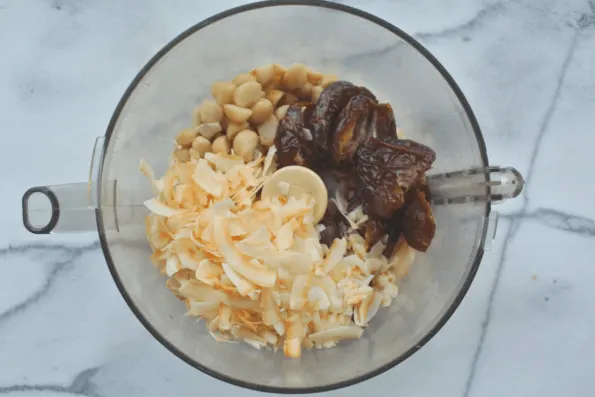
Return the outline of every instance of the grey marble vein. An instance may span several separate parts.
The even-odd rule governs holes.
[[[49,244],[36,242],[36,243],[15,244],[10,244],[4,248],[0,248],[0,258],[11,254],[26,253],[37,251],[59,251],[73,254],[78,252],[85,247],[75,246],[71,246],[60,244]]]
[[[65,11],[70,15],[74,15],[82,10],[81,2],[77,1],[65,0],[51,0],[51,8],[57,11]]]
[[[468,34],[481,27],[485,22],[487,20],[503,13],[506,9],[506,8],[502,1],[489,5],[478,11],[477,14],[467,21],[459,25],[451,27],[435,32],[419,32],[414,34],[414,37],[425,41],[437,38],[449,37],[454,35],[458,35],[462,33],[466,33]]]
[[[545,224],[551,227],[585,236],[595,237],[595,221],[586,217],[569,214],[556,210],[544,208],[541,208],[536,211],[529,214],[528,219],[536,219]]]
[[[482,327],[479,341],[472,361],[470,373],[464,389],[463,397],[469,397],[474,381],[478,363],[481,357],[483,347],[491,319],[493,307],[493,302],[502,277],[502,272],[508,255],[508,251],[510,244],[514,238],[527,211],[529,200],[528,194],[532,176],[539,151],[544,137],[548,131],[550,121],[556,109],[560,95],[560,92],[567,74],[568,68],[571,63],[575,51],[579,36],[579,29],[576,29],[566,53],[565,58],[560,71],[552,98],[543,118],[539,128],[539,132],[534,144],[529,163],[528,170],[525,175],[526,185],[525,183],[524,201],[518,217],[513,218],[510,226],[504,238],[501,256],[498,262],[495,280],[489,295],[488,304]]]
[[[577,23],[580,29],[585,29],[590,27],[595,26],[595,0],[591,0],[588,2],[591,12],[589,13],[583,13],[579,19],[578,19]]]
[[[70,385],[65,386],[61,385],[45,384],[32,385],[24,384],[4,386],[0,386],[0,394],[8,394],[18,392],[25,392],[29,391],[40,392],[53,392],[94,397],[100,397],[100,394],[96,390],[95,386],[91,382],[94,375],[99,371],[99,367],[95,367],[86,369],[78,373]]]
[[[575,51],[579,36],[579,30],[577,29],[574,34],[561,70],[559,74],[552,100],[549,107],[546,112],[540,126],[533,150],[531,154],[527,172],[526,171],[525,178],[526,182],[523,198],[524,202],[523,209],[527,208],[530,202],[529,195],[530,191],[528,189],[535,166],[536,161],[544,136],[545,136],[557,106],[563,84],[565,78],[570,64]]]
[[[558,210],[549,208],[539,208],[533,211],[523,213],[519,212],[501,215],[501,218],[513,220],[528,219],[535,220],[549,227],[584,236],[595,237],[595,220],[583,216],[572,214]]]
[[[391,44],[379,49],[375,49],[367,51],[347,55],[343,60],[344,63],[349,65],[350,64],[363,60],[365,61],[368,57],[380,57],[384,56],[394,50],[398,48],[399,46],[404,45],[404,42],[399,40],[398,42]]]
[[[11,245],[6,248],[0,249],[0,257],[4,257],[8,255],[18,253],[18,254],[39,251],[60,251],[67,255],[67,258],[58,260],[50,264],[51,270],[43,285],[25,300],[19,303],[0,314],[0,328],[7,321],[33,305],[45,296],[49,291],[54,282],[61,272],[84,254],[99,248],[99,242],[94,242],[83,246],[73,247],[62,245],[48,245],[39,243],[16,245]]]

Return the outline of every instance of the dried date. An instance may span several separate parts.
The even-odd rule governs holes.
[[[365,95],[361,94],[352,97],[345,107],[341,111],[337,118],[332,137],[332,146],[333,158],[337,164],[343,164],[347,161],[351,160],[360,144],[366,140],[370,134],[370,130],[368,121],[374,109],[375,105],[374,101]]]
[[[415,199],[408,207],[405,213],[403,221],[403,234],[408,244],[413,248],[424,253],[427,250],[435,234],[436,223],[429,203],[423,191],[418,190]]]
[[[435,154],[430,148],[412,141],[395,138],[383,140],[372,138],[358,148],[356,156],[356,171],[363,188],[363,197],[368,213],[380,219],[389,219],[395,211],[402,207],[405,201],[405,193],[417,182],[420,177],[431,165],[435,158]]]

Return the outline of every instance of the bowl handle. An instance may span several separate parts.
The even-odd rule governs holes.
[[[104,137],[100,137],[95,140],[88,182],[84,182],[59,185],[32,187],[25,192],[22,198],[22,208],[23,224],[28,231],[35,234],[41,234],[92,231],[97,230],[97,226],[95,212],[98,207],[98,178],[100,161],[103,155],[105,141]]]
[[[428,184],[431,196],[431,202],[436,205],[464,203],[481,201],[498,202],[517,197],[522,191],[524,184],[524,180],[519,171],[512,167],[491,166],[483,168],[475,168],[430,175],[427,176]]]

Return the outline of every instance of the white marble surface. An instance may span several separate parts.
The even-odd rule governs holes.
[[[592,174],[595,114],[595,1],[580,0],[357,0],[345,2],[377,14],[414,35],[447,67],[469,99],[483,129],[492,164],[515,164],[528,180],[523,198],[498,208],[503,215],[493,249],[485,258],[470,291],[455,315],[430,343],[400,366],[372,380],[326,396],[357,396],[373,392],[379,395],[463,397],[592,396],[595,389],[595,297],[592,286],[595,279],[595,206],[589,205],[595,193]],[[252,396],[258,393],[230,386],[195,371],[154,341],[133,316],[115,288],[93,234],[36,237],[25,232],[20,221],[20,196],[29,186],[85,180],[93,139],[102,134],[116,103],[135,74],[153,54],[179,32],[215,12],[244,3],[239,0],[213,2],[202,0],[0,0],[0,105],[2,208],[0,215],[0,396],[196,396],[208,389],[217,395]]]

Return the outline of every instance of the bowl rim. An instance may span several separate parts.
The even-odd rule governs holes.
[[[262,392],[289,394],[325,392],[350,386],[372,378],[387,371],[408,358],[431,340],[450,318],[456,310],[466,294],[476,274],[483,256],[491,205],[486,203],[482,235],[476,254],[468,274],[451,304],[444,312],[436,324],[413,346],[387,364],[346,380],[313,387],[295,387],[271,386],[239,380],[204,366],[192,359],[161,335],[145,317],[136,306],[121,280],[113,261],[109,248],[101,211],[101,195],[98,194],[99,205],[96,211],[96,220],[101,247],[109,270],[118,289],[130,309],[145,328],[155,339],[176,356],[194,368],[221,381],[237,386]],[[190,27],[175,37],[155,54],[137,74],[127,88],[117,105],[107,127],[98,178],[98,192],[102,191],[103,168],[109,142],[121,113],[128,100],[143,78],[162,57],[178,44],[191,35],[212,24],[234,15],[263,8],[285,6],[304,6],[324,8],[347,13],[364,19],[388,30],[413,47],[430,62],[443,77],[455,94],[462,106],[474,132],[482,160],[486,167],[489,163],[484,139],[476,118],[464,94],[444,67],[430,52],[411,36],[390,23],[372,14],[347,5],[321,0],[265,0],[235,7],[216,14]]]

